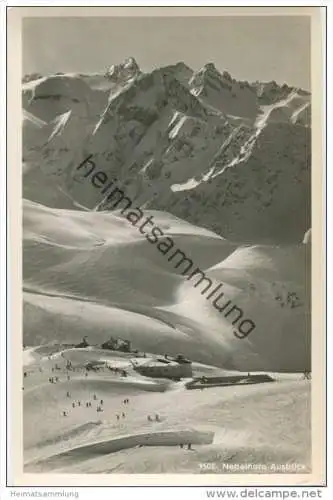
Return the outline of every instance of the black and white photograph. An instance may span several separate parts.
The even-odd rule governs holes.
[[[312,283],[313,177],[323,175],[321,163],[313,164],[312,116],[313,104],[311,40],[312,16],[306,12],[263,14],[253,6],[250,13],[211,15],[173,15],[150,16],[148,7],[139,15],[99,15],[96,7],[91,15],[66,15],[34,16],[34,8],[22,19],[21,104],[22,156],[22,347],[20,390],[22,405],[23,473],[41,475],[202,475],[237,476],[238,485],[246,475],[289,477],[290,482],[313,474],[313,342],[324,337],[324,329],[312,330]]]

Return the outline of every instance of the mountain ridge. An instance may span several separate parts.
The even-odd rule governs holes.
[[[109,71],[97,78],[74,74],[45,77],[23,85],[23,107],[31,118],[26,126],[30,143],[24,145],[24,162],[38,167],[50,180],[50,205],[59,208],[54,196],[55,188],[64,192],[79,205],[91,209],[106,210],[107,206],[83,175],[77,176],[77,167],[90,155],[100,171],[113,178],[133,201],[150,209],[160,209],[202,225],[228,238],[249,243],[266,242],[278,243],[300,242],[310,226],[311,101],[308,94],[285,84],[280,86],[273,82],[252,84],[236,80],[227,72],[220,73],[211,62],[195,73],[182,62],[143,73],[133,57],[121,64],[113,65]],[[25,192],[37,202],[41,194],[31,188],[27,176]],[[45,143],[32,139],[45,131]],[[288,204],[282,203],[282,195],[288,191]],[[48,196],[43,192],[43,204]],[[47,124],[41,127],[41,120]]]

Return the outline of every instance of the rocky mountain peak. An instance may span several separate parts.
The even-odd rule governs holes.
[[[106,77],[112,81],[117,82],[123,81],[124,82],[137,76],[141,74],[141,70],[134,57],[128,57],[124,62],[119,64],[115,64],[109,67],[106,72]]]

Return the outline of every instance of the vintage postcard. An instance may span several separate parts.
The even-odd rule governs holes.
[[[131,8],[17,7],[8,10],[8,159],[11,260],[11,409],[9,474],[13,485],[323,485],[325,481],[325,382],[324,235],[323,187],[325,164],[323,117],[325,20],[321,7],[232,8],[146,7]]]

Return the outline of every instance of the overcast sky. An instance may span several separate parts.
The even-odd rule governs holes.
[[[23,73],[88,72],[102,71],[109,65],[120,62],[130,56],[134,56],[142,70],[146,71],[156,67],[183,61],[194,70],[198,69],[208,62],[214,62],[218,70],[227,70],[237,79],[285,82],[294,86],[310,89],[310,18],[297,16],[281,17],[274,16],[266,17],[261,16],[233,17],[193,17],[155,18],[151,17],[57,18],[25,18],[23,22]]]

